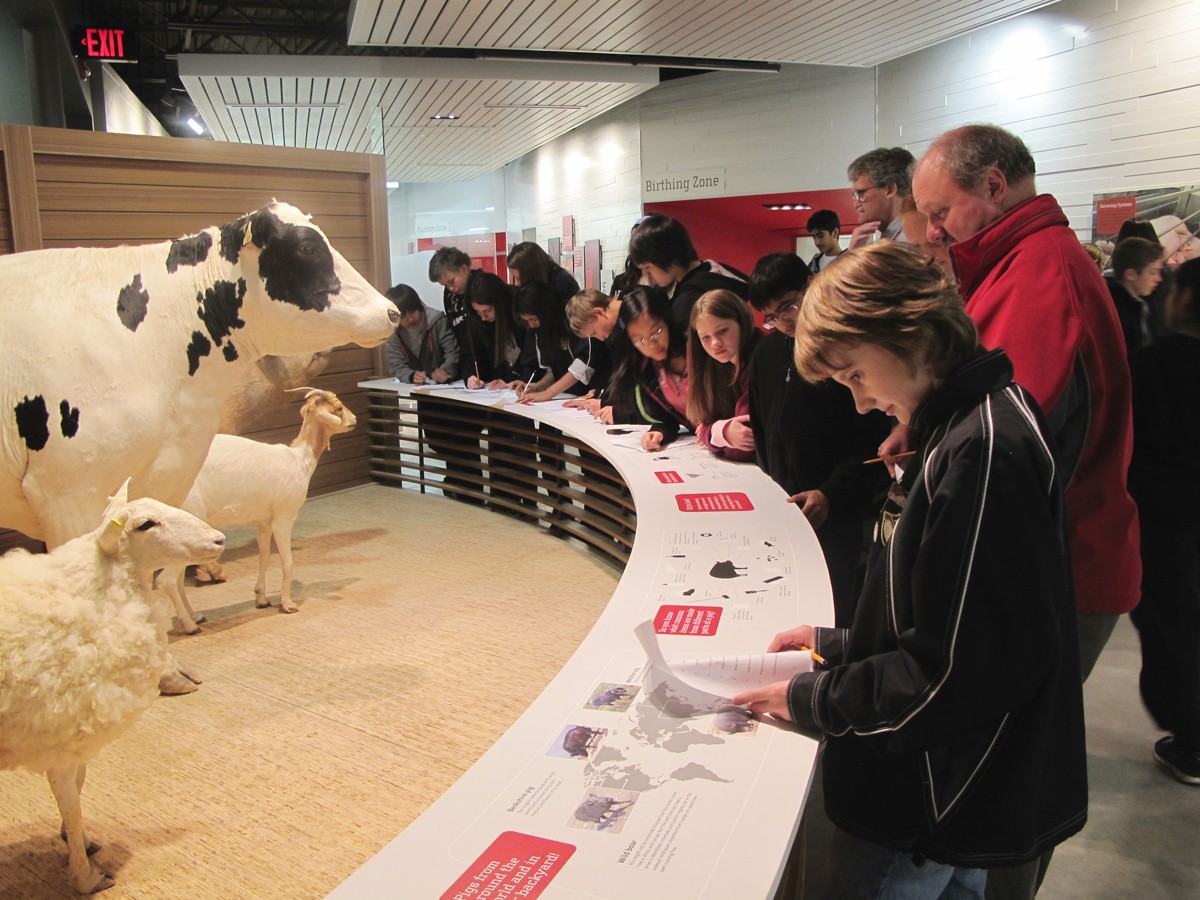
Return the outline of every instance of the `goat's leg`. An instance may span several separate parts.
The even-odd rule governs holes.
[[[79,785],[83,777],[77,766],[48,770],[47,778],[59,808],[67,838],[68,850],[68,871],[74,889],[80,893],[88,894],[97,892],[112,886],[115,881],[89,859],[83,827]]]
[[[201,632],[197,621],[202,621],[204,617],[196,617],[187,598],[185,588],[185,567],[166,567],[158,576],[159,587],[171,598],[178,621],[186,634],[193,635]]]
[[[286,613],[294,613],[299,611],[298,606],[292,601],[292,582],[293,562],[291,550],[291,535],[295,517],[285,519],[276,519],[272,524],[272,532],[281,558],[282,566],[281,609]]]
[[[259,551],[259,571],[258,578],[255,588],[255,606],[264,609],[270,605],[266,593],[266,574],[271,552],[271,528],[269,524],[262,524],[257,527],[257,540]]]

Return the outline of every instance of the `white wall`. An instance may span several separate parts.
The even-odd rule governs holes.
[[[786,65],[778,75],[715,73],[670,81],[504,167],[505,227],[512,242],[534,227],[538,244],[561,234],[561,217],[574,214],[578,241],[599,237],[603,243],[605,284],[622,265],[629,228],[640,213],[645,181],[673,173],[722,171],[721,196],[843,187],[847,163],[871,147],[903,145],[919,155],[938,133],[968,122],[992,122],[1020,134],[1030,145],[1038,165],[1040,189],[1057,195],[1081,236],[1090,234],[1092,194],[1196,182],[1200,159],[1200,0],[1064,0],[1051,6],[871,69]],[[688,199],[697,193],[658,191],[651,199]],[[603,147],[619,148],[606,157]]]
[[[505,188],[508,199],[507,223],[510,245],[523,239],[524,229],[536,228],[536,242],[545,248],[547,239],[562,236],[562,218],[574,215],[577,250],[588,240],[600,239],[602,258],[602,287],[607,290],[614,273],[623,269],[629,232],[641,212],[640,178],[639,101],[631,101],[504,167]]]
[[[979,31],[879,67],[879,142],[883,145],[904,144],[917,155],[941,132],[973,121],[994,123],[1022,136],[1032,151],[1038,168],[1038,189],[1056,195],[1081,235],[1090,234],[1092,194],[1152,187],[1194,184],[1200,167],[1200,4],[1194,0],[1065,0],[1052,6]]]
[[[852,158],[876,146],[874,126],[875,94],[873,69],[820,66],[783,66],[779,74],[713,73],[669,82],[640,97],[643,180],[657,181],[673,172],[703,172],[724,168],[724,189],[714,194],[701,192],[699,196],[726,196],[838,187],[846,184],[845,169]],[[695,199],[697,191],[653,191],[653,200]]]

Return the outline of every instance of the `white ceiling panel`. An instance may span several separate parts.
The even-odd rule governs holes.
[[[435,182],[468,180],[502,166],[658,84],[657,68],[560,63],[542,64],[464,60],[363,57],[315,57],[180,55],[180,77],[216,140],[384,154],[388,179],[403,182]],[[453,114],[454,120],[433,118]]]
[[[1048,5],[1054,0],[864,0],[854,4],[815,0],[758,0],[754,3],[725,0],[353,0],[347,19],[348,44],[411,48],[419,55],[334,56],[179,54],[179,75],[214,137],[221,140],[384,154],[389,180],[416,182],[468,180],[501,166],[655,86],[660,66],[710,68],[722,66],[802,63],[857,66],[876,65],[1014,15]],[[456,114],[454,121],[431,117]]]
[[[360,45],[543,51],[677,57],[698,60],[734,60],[862,66],[877,65],[994,22],[1051,4],[1055,0],[866,0],[854,4],[825,0],[763,0],[751,3],[722,0],[402,0],[355,0],[349,13],[349,44]]]

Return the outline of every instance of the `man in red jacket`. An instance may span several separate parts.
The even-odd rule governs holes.
[[[918,209],[928,216],[928,238],[948,244],[967,311],[976,324],[984,347],[1003,347],[1013,364],[1015,381],[1033,394],[1048,420],[1063,484],[1074,577],[1082,676],[1086,680],[1120,615],[1134,608],[1140,596],[1141,566],[1136,508],[1125,486],[1132,449],[1131,388],[1121,329],[1104,282],[1053,196],[1036,194],[1034,159],[1021,139],[995,126],[975,125],[953,129],[935,140],[915,169],[912,188]],[[1011,872],[1014,882],[989,884],[988,897],[1030,896],[1045,870],[1046,858],[1040,872],[1022,866]]]
[[[949,244],[965,304],[986,347],[1003,347],[1014,363],[1015,380],[1033,394],[1047,417],[1054,436],[1066,497],[1084,679],[1088,676],[1119,616],[1135,607],[1141,592],[1136,509],[1125,485],[1132,446],[1131,393],[1120,327],[1103,280],[1053,196],[1036,194],[1033,157],[1020,139],[994,126],[974,125],[951,130],[935,141],[915,169],[913,187],[918,208],[929,217],[929,239]]]

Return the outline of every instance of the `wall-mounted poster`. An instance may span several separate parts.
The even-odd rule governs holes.
[[[573,251],[576,249],[575,242],[575,221],[573,216],[564,216],[562,219],[562,251]]]
[[[1150,221],[1166,251],[1168,265],[1176,266],[1186,260],[1200,256],[1200,239],[1196,237],[1200,222],[1200,185],[1193,185],[1097,194],[1094,199],[1092,239],[1110,255],[1120,226],[1126,219],[1133,218]]]
[[[547,252],[552,260],[559,261],[562,254],[561,238],[549,238],[547,241]]]
[[[584,287],[603,291],[601,284],[601,267],[602,263],[601,252],[601,243],[599,239],[585,240],[583,252],[584,256]]]

